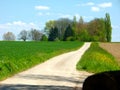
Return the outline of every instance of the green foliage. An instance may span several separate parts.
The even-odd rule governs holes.
[[[1,41],[0,44],[0,80],[2,80],[17,73],[27,69],[45,61],[52,57],[62,53],[77,49],[78,48],[84,44],[80,42],[46,42],[48,41],[44,42],[7,42]]]
[[[55,21],[53,20],[49,20],[51,21],[46,22],[45,28],[44,28],[47,35],[49,35],[51,28],[53,28],[55,25]]]
[[[95,19],[90,22],[89,21],[88,27],[88,31],[91,37],[91,41],[102,41],[100,42],[106,41],[106,36],[105,32],[106,34],[105,29],[105,22],[103,18],[99,19],[97,18]]]
[[[84,31],[83,29],[80,33],[79,40],[82,41],[90,41],[90,37],[88,31],[84,29]]]
[[[55,40],[58,36],[58,28],[56,27],[52,28],[51,27],[50,33],[48,39],[50,41],[55,41]]]
[[[106,36],[107,42],[111,42],[111,36],[112,30],[111,23],[110,16],[107,12],[106,14],[105,21],[106,34]]]
[[[48,39],[46,35],[42,35],[41,41],[47,41]]]
[[[58,32],[57,32],[59,40],[64,41],[66,41],[68,37],[74,36],[75,38],[75,40],[86,41],[96,41],[107,42],[105,41],[110,42],[111,40],[111,31],[112,33],[111,29],[112,30],[111,26],[110,17],[108,13],[107,13],[105,18],[96,18],[92,20],[89,22],[84,22],[83,18],[81,16],[79,20],[80,21],[77,21],[75,15],[73,19],[74,20],[70,20],[66,18],[64,18],[54,21],[54,24],[52,24],[50,20],[48,23],[52,26],[46,25],[47,28],[49,28],[49,37],[51,37],[55,34],[51,35],[51,31],[54,32],[54,29],[53,31],[51,30],[54,26],[55,27],[58,29]],[[74,35],[71,34],[75,33],[74,34]],[[53,38],[55,39],[57,37]],[[54,40],[50,40],[53,41],[54,41]]]
[[[75,37],[71,36],[69,37],[67,37],[66,41],[75,41]]]
[[[70,25],[66,28],[64,36],[64,41],[66,41],[68,37],[73,37],[74,35],[74,31],[73,31],[71,26]]]
[[[101,48],[100,48],[98,43],[92,43],[91,46],[85,53],[82,57],[80,61],[78,62],[77,67],[78,70],[85,70],[91,72],[96,72],[94,73],[106,71],[116,70],[120,70],[120,68],[116,61],[115,62],[115,58],[110,54]]]

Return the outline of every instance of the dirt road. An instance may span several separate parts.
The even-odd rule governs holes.
[[[67,53],[57,56],[53,58],[52,58],[46,62],[36,66],[28,70],[18,74],[12,77],[1,82],[0,83],[0,90],[4,89],[5,90],[74,90],[72,89],[77,90],[76,87],[82,87],[82,84],[84,80],[90,73],[85,72],[83,71],[79,71],[79,73],[76,69],[76,65],[79,60],[86,50],[89,48],[90,44],[91,43],[85,43],[83,47],[82,47],[78,50]]]

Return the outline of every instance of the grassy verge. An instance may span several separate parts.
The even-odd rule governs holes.
[[[17,73],[27,69],[34,66],[47,60],[50,58],[60,54],[63,53],[80,48],[80,46],[84,45],[82,44],[84,43],[79,42],[9,42],[1,41],[0,44],[0,80],[6,79],[6,78],[11,76]]]
[[[101,48],[100,48],[98,43],[92,43],[91,46],[85,53],[82,57],[80,61],[78,62],[77,67],[78,70],[85,70],[87,71],[96,73],[105,71],[120,70],[120,68],[115,59],[111,54]]]

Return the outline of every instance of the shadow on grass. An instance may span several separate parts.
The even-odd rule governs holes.
[[[71,87],[65,86],[55,86],[41,85],[2,85],[1,87],[0,85],[0,90],[83,90],[80,88]]]

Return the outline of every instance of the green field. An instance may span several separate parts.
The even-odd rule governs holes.
[[[83,44],[82,42],[14,42],[0,41],[0,80],[2,80],[17,73],[27,69],[34,66],[47,60],[50,58],[60,54],[66,52],[80,48]]]
[[[78,70],[85,70],[89,72],[93,72],[96,73],[105,71],[120,70],[120,67],[114,57],[109,53],[103,49],[99,47],[99,43],[92,43],[90,47],[85,53],[82,57],[80,61],[78,62],[77,67]]]

